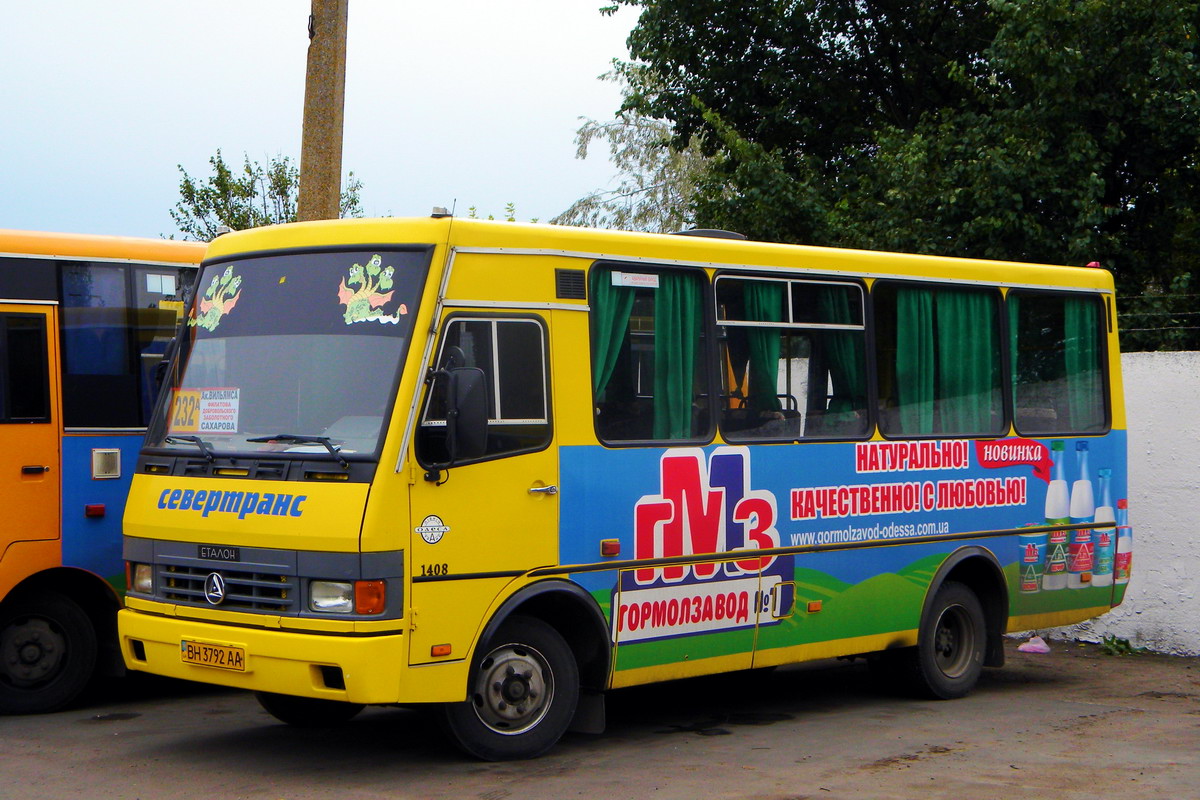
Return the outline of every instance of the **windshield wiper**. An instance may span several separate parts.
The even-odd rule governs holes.
[[[334,446],[329,437],[308,435],[288,434],[278,434],[245,439],[251,443],[283,442],[300,443],[311,443],[323,445],[336,460],[343,469],[349,469],[349,464],[339,452],[341,446]]]
[[[165,443],[172,444],[183,442],[193,443],[197,446],[208,461],[211,462],[215,460],[214,452],[208,443],[202,440],[200,437],[191,435],[168,435],[163,440]]]

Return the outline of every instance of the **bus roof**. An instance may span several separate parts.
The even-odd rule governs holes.
[[[13,255],[33,255],[51,258],[180,263],[198,263],[204,255],[206,243],[146,238],[0,229],[0,256]]]
[[[1041,285],[1113,292],[1113,278],[1108,271],[1092,267],[1075,267],[760,242],[736,239],[644,233],[526,223],[516,223],[445,217],[326,220],[258,228],[224,235],[210,243],[206,261],[257,252],[334,246],[381,247],[396,244],[451,245],[456,248],[533,255],[550,255],[651,264],[722,268],[728,267],[781,268],[831,275],[939,279],[995,285]]]

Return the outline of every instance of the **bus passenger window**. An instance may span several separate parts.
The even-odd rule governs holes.
[[[1022,434],[1095,433],[1107,430],[1104,362],[1104,306],[1094,297],[1011,290],[1006,298],[1010,328],[1010,346],[1016,430]]]
[[[722,434],[728,441],[757,440],[794,441],[807,438],[860,438],[868,433],[865,343],[862,291],[858,284],[778,279],[749,279],[720,276],[716,282],[717,314],[724,390],[719,407]]]
[[[544,449],[550,442],[550,433],[546,340],[541,322],[535,319],[454,317],[447,324],[439,347],[438,368],[469,367],[482,369],[487,379],[489,410],[488,436],[484,459]],[[445,440],[446,409],[443,382],[437,381],[427,399],[417,436],[418,453],[422,463],[435,464],[449,461]]]
[[[1001,381],[1001,359],[998,306],[999,297],[996,290],[880,282],[875,289],[876,340],[881,432],[889,436],[999,436],[1005,431]]]
[[[63,301],[62,316],[64,424],[69,427],[139,427],[147,424],[158,389],[156,366],[160,362],[183,314],[184,293],[190,286],[192,270],[183,268],[130,266],[88,262],[64,262],[61,267]]]
[[[590,284],[592,375],[596,432],[603,442],[685,441],[705,438],[711,428],[706,372],[704,368],[703,274],[668,271],[646,273],[599,267],[592,269]]]

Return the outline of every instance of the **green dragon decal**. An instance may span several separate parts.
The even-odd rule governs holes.
[[[187,323],[191,326],[199,326],[211,332],[215,330],[223,316],[232,310],[240,296],[241,276],[234,276],[232,264],[226,268],[222,275],[214,275],[198,305],[198,314]]]
[[[372,256],[365,266],[354,264],[349,268],[349,278],[343,278],[338,289],[338,301],[346,307],[344,318],[347,325],[360,322],[374,321],[386,324],[397,324],[401,316],[408,314],[406,305],[402,303],[394,314],[385,314],[380,307],[391,301],[394,269],[390,265],[383,269],[381,256],[377,254]]]

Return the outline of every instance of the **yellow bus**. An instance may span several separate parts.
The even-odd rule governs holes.
[[[204,244],[121,237],[0,230],[0,479],[0,503],[6,520],[0,528],[0,714],[52,711],[75,700],[95,675],[118,674],[124,670],[116,638],[116,615],[124,588],[120,525],[129,482],[158,386],[156,370],[184,312],[184,296],[204,252]]]
[[[253,690],[267,711],[293,725],[348,720],[365,704],[436,704],[453,741],[483,759],[530,758],[549,749],[566,730],[600,731],[605,691],[664,680],[833,657],[865,655],[877,671],[927,695],[948,699],[970,692],[984,666],[1002,665],[1004,633],[1084,621],[1120,602],[1127,582],[1125,428],[1111,275],[1099,268],[1043,266],[758,243],[711,231],[657,235],[456,219],[438,213],[427,219],[344,220],[270,227],[227,235],[209,245],[177,359],[139,457],[125,516],[125,552],[131,583],[119,624],[124,656],[130,669]]]

